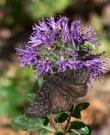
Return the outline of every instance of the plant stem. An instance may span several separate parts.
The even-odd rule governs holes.
[[[50,124],[52,128],[52,129],[57,130],[56,122],[55,121],[53,113],[52,115],[51,113],[49,118],[50,120]]]
[[[71,115],[70,115],[67,121],[67,122],[65,129],[65,133],[68,129],[68,127],[71,119]]]

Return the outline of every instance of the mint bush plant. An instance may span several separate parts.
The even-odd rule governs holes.
[[[97,53],[93,53],[96,48],[97,48],[99,44],[92,27],[90,26],[84,28],[81,24],[80,20],[71,21],[69,18],[60,16],[56,21],[55,18],[51,17],[46,20],[42,19],[38,24],[34,24],[32,28],[33,30],[32,34],[31,34],[27,43],[24,48],[16,48],[16,50],[21,67],[32,67],[35,72],[37,80],[43,78],[43,83],[37,95],[35,94],[28,95],[29,100],[31,101],[31,105],[27,112],[23,115],[19,117],[15,120],[16,126],[21,129],[29,131],[36,131],[40,134],[46,134],[50,133],[58,135],[68,134],[73,135],[91,135],[91,130],[90,126],[84,123],[81,118],[81,111],[86,109],[89,105],[89,103],[81,103],[73,106],[74,100],[76,101],[78,97],[82,97],[86,95],[88,86],[91,84],[91,79],[98,79],[102,76],[105,71],[105,65],[106,65],[105,61],[101,58],[104,52]],[[77,119],[75,121],[71,121],[72,116]],[[72,100],[72,104],[67,107],[70,102]],[[67,125],[62,126],[64,121]],[[73,101],[69,96],[71,97],[73,94]],[[56,95],[49,93],[55,93]],[[64,89],[67,87],[68,89]],[[73,93],[70,92],[73,91]],[[52,102],[55,101],[55,103]]]

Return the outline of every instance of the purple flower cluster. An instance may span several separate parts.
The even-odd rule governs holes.
[[[49,19],[45,21],[45,20],[40,21],[39,24],[34,24],[33,27],[33,31],[24,49],[17,48],[16,50],[22,67],[28,66],[32,65],[37,72],[37,75],[42,75],[48,72],[52,73],[57,72],[64,72],[65,70],[72,69],[77,69],[85,66],[91,69],[91,77],[97,79],[95,78],[99,78],[102,75],[105,70],[105,62],[101,60],[100,59],[101,56],[95,55],[91,53],[91,51],[96,48],[95,47],[98,43],[96,37],[95,39],[95,34],[91,26],[84,28],[82,27],[81,22],[80,20],[76,20],[71,23],[69,23],[70,20],[66,17],[60,17],[56,22],[54,17],[50,17]],[[88,47],[85,48],[86,41],[88,43]],[[86,49],[90,47],[90,50]]]

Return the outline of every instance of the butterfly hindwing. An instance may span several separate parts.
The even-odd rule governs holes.
[[[37,95],[34,100],[28,108],[26,109],[25,114],[27,117],[36,117],[40,116],[43,117],[47,116],[50,112],[50,100],[49,102],[50,94],[50,89],[47,85],[47,84],[44,83],[43,87],[38,91]]]

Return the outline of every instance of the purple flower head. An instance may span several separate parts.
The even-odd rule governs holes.
[[[36,71],[38,76],[42,75],[42,77],[45,73],[49,73],[64,72],[67,70],[73,70],[78,69],[84,66],[85,66],[90,69],[91,73],[91,78],[95,79],[100,77],[105,71],[105,62],[101,60],[100,60],[103,53],[95,54],[91,53],[97,44],[97,38],[94,37],[94,32],[92,27],[83,28],[80,20],[76,20],[71,23],[69,23],[69,19],[66,17],[61,17],[57,20],[53,17],[48,18],[50,19],[44,20],[44,19],[37,24],[34,24],[32,30],[33,28],[33,31],[29,38],[29,40],[24,49],[17,48],[16,50],[18,57],[20,61],[20,65],[24,67],[32,65]],[[85,42],[89,42],[86,45]]]
[[[69,27],[69,19],[66,17],[60,17],[56,22],[54,18],[55,17],[50,17],[50,19],[46,20],[47,21],[43,20],[38,24],[34,24],[33,29],[32,35],[31,33],[28,43],[31,45],[29,46],[38,46],[42,44],[50,45],[55,44],[57,39],[59,39],[62,43],[63,44],[72,44],[73,46],[82,45],[87,41],[91,43],[92,43],[93,47],[97,44],[97,40],[94,36],[94,32],[91,26],[86,29],[82,28],[81,25],[81,21],[79,20],[73,21]]]

